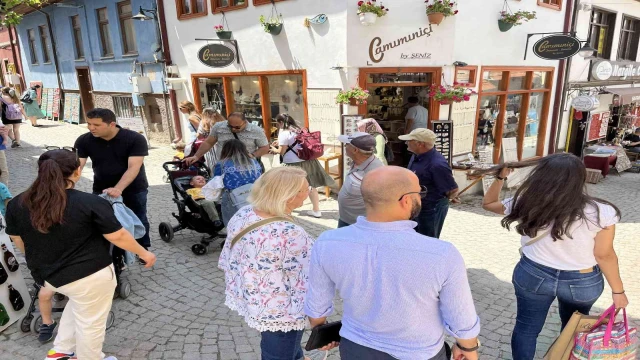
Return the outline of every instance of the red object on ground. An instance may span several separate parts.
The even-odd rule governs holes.
[[[617,155],[612,155],[608,157],[595,156],[585,155],[584,159],[584,163],[587,169],[588,168],[601,170],[603,177],[605,177],[608,175],[611,166],[615,166],[617,161]]]

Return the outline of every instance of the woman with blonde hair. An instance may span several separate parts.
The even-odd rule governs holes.
[[[179,108],[182,113],[188,115],[188,120],[190,124],[190,131],[193,135],[193,138],[188,141],[191,141],[197,138],[197,132],[201,122],[202,118],[201,114],[197,112],[195,105],[191,102],[185,100],[180,103]]]
[[[306,323],[303,307],[306,294],[311,250],[314,240],[293,218],[292,211],[302,205],[310,192],[305,170],[294,167],[277,167],[268,171],[254,183],[250,197],[251,204],[240,209],[227,224],[227,240],[220,256],[219,267],[225,272],[226,298],[225,305],[243,316],[248,326],[261,332],[261,360],[298,360],[304,357],[301,342]],[[326,357],[326,351],[308,355],[305,359],[315,355],[322,359]]]
[[[210,134],[212,128],[216,123],[220,122],[225,121],[224,117],[216,110],[212,108],[208,107],[203,110],[202,115],[202,120],[200,123],[197,133],[197,140],[205,140]],[[207,166],[211,169],[216,164],[217,160],[215,149],[215,145],[214,147],[204,155]]]
[[[3,87],[0,92],[0,104],[2,107],[1,115],[2,123],[9,128],[8,135],[12,142],[11,148],[21,147],[20,140],[20,135],[19,128],[23,120],[23,116],[26,117],[25,111],[18,97],[15,89],[8,87]]]
[[[362,119],[356,123],[358,131],[367,133],[373,136],[376,140],[375,155],[384,165],[388,165],[385,153],[386,143],[387,145],[388,140],[384,133],[384,132],[376,120],[372,118]]]

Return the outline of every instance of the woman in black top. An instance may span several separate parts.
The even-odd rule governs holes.
[[[26,257],[27,264],[36,282],[43,285],[45,289],[66,295],[69,299],[61,318],[57,336],[47,358],[56,359],[73,354],[75,349],[77,358],[89,360],[102,359],[102,345],[104,341],[106,323],[116,285],[115,275],[109,250],[110,242],[122,249],[135,253],[147,263],[146,268],[155,264],[156,257],[138,244],[131,235],[120,225],[108,201],[92,194],[85,193],[72,189],[81,176],[80,164],[75,152],[66,150],[50,150],[41,155],[38,161],[38,175],[31,187],[8,204],[6,232]]]

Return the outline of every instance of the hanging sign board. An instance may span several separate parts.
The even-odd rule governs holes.
[[[610,114],[609,110],[605,112],[592,114],[591,117],[587,134],[587,142],[594,141],[606,137],[609,123]]]
[[[550,60],[559,60],[571,57],[577,54],[581,48],[581,42],[574,37],[567,35],[551,35],[553,36],[548,36],[541,39],[536,42],[533,47],[533,51],[539,58]]]
[[[601,60],[592,64],[590,81],[597,80],[601,81],[610,80],[640,80],[640,62],[618,61],[613,61]]]
[[[571,105],[576,111],[591,111],[599,107],[599,101],[597,97],[591,96],[582,95],[577,97],[572,100]]]
[[[202,64],[207,66],[216,68],[225,67],[231,65],[236,59],[237,55],[234,49],[224,44],[213,43],[203,46],[198,52],[198,58]]]

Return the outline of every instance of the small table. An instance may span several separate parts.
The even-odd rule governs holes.
[[[617,161],[617,157],[615,154],[608,156],[602,156],[584,155],[584,163],[587,168],[600,170],[604,178],[608,175],[611,166],[615,166]]]
[[[342,185],[343,173],[343,159],[342,154],[332,154],[326,155],[319,158],[317,160],[324,163],[324,169],[326,173],[330,176],[336,181],[338,185],[338,189],[340,189]],[[330,167],[330,162],[333,160],[338,160],[338,168],[337,172],[331,172]],[[330,196],[331,191],[330,187],[326,186],[325,188],[325,192],[326,198]]]

